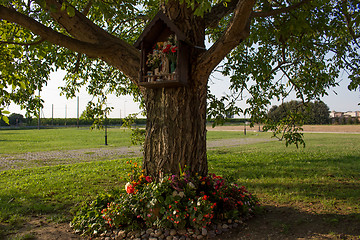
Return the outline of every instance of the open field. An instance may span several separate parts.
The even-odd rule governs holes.
[[[234,131],[208,132],[208,145],[214,144],[208,151],[209,171],[223,175],[245,186],[259,197],[264,209],[262,214],[250,220],[243,226],[219,237],[225,239],[360,239],[360,134],[305,133],[306,148],[297,149],[293,146],[286,148],[284,142],[270,141],[270,133],[249,132],[245,137],[242,132]],[[80,239],[80,237],[71,233],[68,224],[77,205],[83,200],[93,198],[96,194],[123,187],[128,168],[126,154],[117,155],[113,158],[94,156],[95,149],[113,150],[119,147],[128,148],[130,144],[128,133],[118,129],[112,130],[109,140],[115,140],[108,146],[102,146],[103,132],[99,131],[98,137],[90,134],[92,141],[84,140],[87,131],[71,129],[85,135],[76,138],[70,133],[59,131],[51,144],[46,141],[41,141],[42,136],[53,135],[43,130],[28,130],[0,131],[0,157],[9,157],[17,155],[18,139],[14,137],[9,141],[10,136],[21,136],[21,142],[28,144],[20,150],[20,154],[24,154],[28,151],[35,153],[45,148],[44,154],[62,149],[60,152],[85,149],[87,159],[71,158],[62,159],[52,158],[44,159],[40,161],[23,159],[23,164],[13,163],[11,170],[0,169],[0,239]]]

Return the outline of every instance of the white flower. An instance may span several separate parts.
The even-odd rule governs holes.
[[[188,183],[189,187],[190,187],[194,189],[195,189],[195,185],[191,182]]]
[[[185,196],[184,192],[180,192],[178,195],[182,198]]]
[[[173,191],[172,196],[174,197],[178,195],[177,191]]]

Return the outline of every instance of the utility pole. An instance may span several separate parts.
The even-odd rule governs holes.
[[[52,127],[53,125],[53,121],[54,115],[53,117],[54,111],[54,105],[52,103]]]
[[[246,114],[244,114],[244,135],[246,135]]]
[[[65,103],[65,125],[66,127],[66,123],[67,113],[67,105]]]
[[[108,145],[107,140],[107,117],[105,112],[105,145]]]
[[[38,119],[38,130],[40,130],[40,116],[41,118],[40,114],[41,114],[40,102],[39,100],[39,104]],[[40,101],[40,88],[38,91],[38,96]]]
[[[79,128],[79,96],[77,96],[77,128]]]

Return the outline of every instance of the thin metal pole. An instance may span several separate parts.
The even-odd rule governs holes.
[[[40,117],[41,113],[41,109],[39,104],[38,118],[38,130],[40,130],[40,119],[41,115]],[[40,98],[40,88],[38,92],[39,100]]]
[[[79,95],[77,98],[77,128],[79,128]]]
[[[108,145],[107,140],[107,118],[105,114],[105,145]]]
[[[54,115],[53,117],[54,111],[54,105],[52,103],[52,127],[53,125],[53,121]]]
[[[67,105],[65,105],[65,126],[66,126],[67,112]]]

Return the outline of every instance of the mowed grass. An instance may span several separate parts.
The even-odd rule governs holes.
[[[38,129],[10,130],[0,130],[0,154],[7,154],[20,153],[44,151],[61,150],[68,150],[90,148],[96,148],[105,147],[105,130],[91,130],[88,128],[83,127],[81,128],[66,128],[44,129],[36,130]],[[108,147],[131,146],[131,141],[130,139],[131,133],[128,129],[112,128],[108,128]]]
[[[91,130],[85,127],[81,128],[64,128],[44,129],[36,130],[38,129],[6,130],[0,130],[0,154],[8,154],[58,150],[68,150],[94,148],[131,146],[131,131],[123,128],[109,128],[107,133],[108,145],[105,146],[105,130]],[[258,138],[259,134],[252,132],[248,132],[246,136],[241,132],[229,132],[209,131],[207,136],[208,140],[212,140],[234,138],[246,138],[244,137]]]
[[[360,225],[360,134],[321,134],[305,133],[306,148],[285,147],[284,142],[273,141],[242,145],[234,147],[220,147],[208,152],[209,172],[226,176],[234,181],[245,186],[259,197],[262,204],[268,204],[273,205],[284,204],[318,213],[355,214]],[[34,168],[4,171],[0,172],[0,235],[14,231],[32,216],[43,214],[59,221],[69,221],[72,213],[83,200],[94,198],[97,194],[123,187],[129,167],[126,163],[129,159],[112,160]],[[214,140],[219,139],[252,137],[261,138],[269,138],[269,133],[252,133],[245,136],[239,132],[208,132],[208,139]],[[58,137],[64,139],[73,138],[61,141],[68,143],[67,150],[75,146],[71,142],[75,140],[70,133],[63,133],[67,135]],[[21,134],[38,134],[39,140],[41,133],[36,130],[26,130]],[[84,144],[82,148],[100,147],[90,141],[88,145]],[[127,133],[117,129],[113,129],[115,135],[124,133],[124,140]],[[87,132],[84,130],[72,129],[72,131]],[[30,140],[32,144],[42,142]],[[132,160],[141,162],[140,157]],[[11,143],[7,143],[8,148],[12,148]],[[2,140],[4,131],[0,131]],[[56,132],[61,135],[62,131]]]
[[[360,134],[331,134],[305,133],[306,148],[285,147],[283,142],[267,142],[228,148],[220,148],[209,153],[210,171],[225,175],[248,187],[253,192],[260,197],[263,203],[293,204],[301,208],[314,208],[318,212],[340,212],[348,214],[353,213],[360,214]]]

